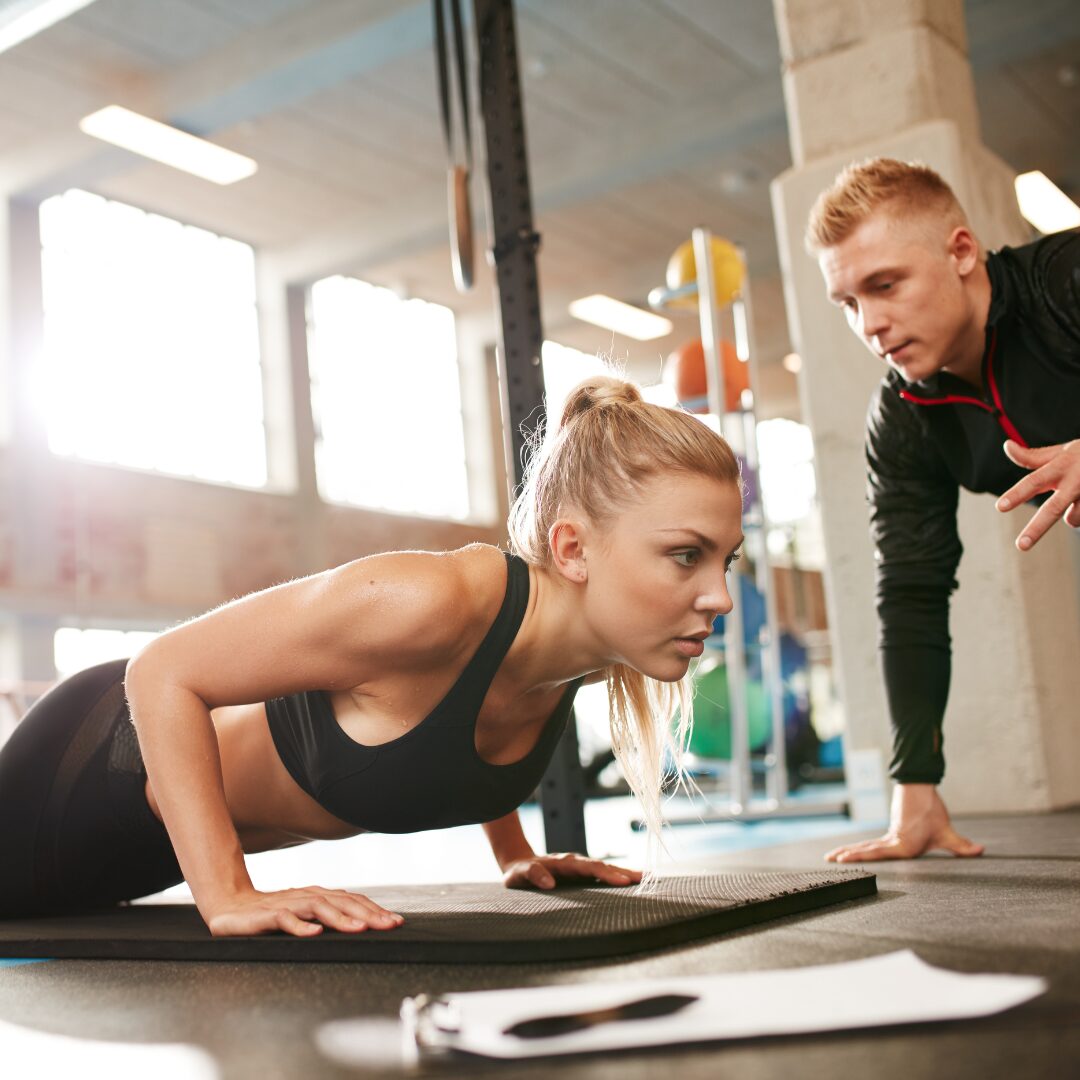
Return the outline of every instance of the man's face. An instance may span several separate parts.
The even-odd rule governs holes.
[[[831,302],[842,308],[851,327],[872,352],[895,368],[908,383],[927,379],[959,358],[963,340],[969,336],[973,309],[963,283],[978,262],[978,247],[969,231],[925,218],[905,219],[885,208],[871,215],[841,242],[820,252],[819,261]]]

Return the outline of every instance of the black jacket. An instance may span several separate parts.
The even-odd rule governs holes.
[[[894,737],[894,753],[889,773],[900,782],[939,783],[944,770],[941,729],[950,677],[949,599],[962,549],[955,526],[959,487],[1000,495],[1026,473],[1006,457],[1001,446],[1009,436],[1033,448],[1080,438],[1080,230],[1051,235],[1028,245],[988,255],[991,296],[983,364],[984,395],[946,371],[925,382],[908,384],[893,370],[882,381],[870,405],[867,424],[868,495],[875,548],[879,644]]]

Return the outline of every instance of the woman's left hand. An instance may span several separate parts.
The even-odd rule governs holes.
[[[504,867],[503,884],[509,888],[528,888],[553,889],[559,880],[575,880],[588,879],[615,886],[625,886],[640,882],[642,875],[641,871],[626,869],[573,853],[538,855],[517,859]]]

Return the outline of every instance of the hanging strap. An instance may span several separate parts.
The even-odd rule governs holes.
[[[450,219],[450,235],[453,277],[458,291],[464,293],[471,289],[474,278],[473,228],[469,182],[472,165],[472,142],[463,22],[460,0],[444,0],[449,7],[453,30],[461,130],[461,146],[457,146],[450,86],[450,63],[443,0],[433,0],[438,84],[441,116],[448,160],[448,199]]]
[[[453,28],[458,90],[463,139],[461,148],[464,166],[471,171],[472,167],[472,152],[471,123],[463,23],[460,0],[433,0],[435,22],[436,50],[441,114],[448,157],[452,166],[458,163],[450,88],[449,61],[443,3],[449,4]]]

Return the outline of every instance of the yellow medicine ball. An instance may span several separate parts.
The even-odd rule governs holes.
[[[744,276],[743,263],[736,246],[724,239],[713,237],[711,243],[713,271],[717,306],[721,308],[732,302],[741,288]],[[669,289],[677,289],[697,279],[697,270],[692,241],[685,241],[674,252],[668,262],[666,274],[666,284]],[[697,292],[691,295],[671,300],[670,307],[697,309]]]

